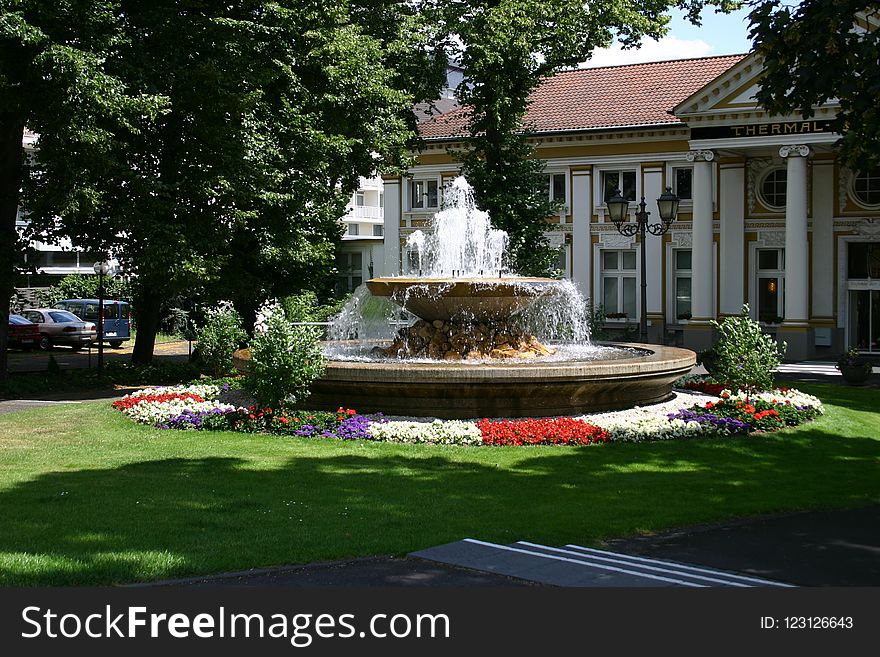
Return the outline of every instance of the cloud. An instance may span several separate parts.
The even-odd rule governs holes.
[[[711,54],[712,48],[709,44],[699,39],[691,40],[680,39],[673,36],[665,36],[658,41],[652,40],[645,40],[640,48],[624,50],[618,45],[596,50],[591,60],[581,65],[582,68],[588,68],[680,59],[703,57]]]

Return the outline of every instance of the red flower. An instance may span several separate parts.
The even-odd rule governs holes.
[[[570,418],[549,418],[537,420],[508,420],[492,421],[484,419],[476,423],[482,434],[483,442],[488,445],[518,445],[561,444],[584,445],[597,442],[604,442],[609,438],[609,434],[601,428],[583,421]]]
[[[288,418],[284,417],[281,417],[279,420],[282,424],[287,425],[289,424],[289,422]]]
[[[714,405],[713,402],[710,401],[705,404],[704,408],[708,410],[712,409]]]
[[[348,409],[345,411],[347,415],[352,416],[352,415],[356,415],[356,410],[352,409]]]
[[[256,419],[256,416],[252,413],[251,413],[248,415],[249,419],[254,420]]]

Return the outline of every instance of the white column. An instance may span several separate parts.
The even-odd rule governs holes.
[[[592,214],[592,195],[591,170],[577,170],[572,172],[571,184],[572,222],[572,247],[571,256],[572,264],[571,268],[573,281],[585,298],[590,296],[591,249],[590,232],[590,226]]]
[[[693,183],[692,256],[692,323],[705,323],[714,317],[713,308],[713,294],[715,286],[713,260],[713,215],[712,192],[712,164],[715,152],[706,150],[692,151],[687,154],[687,159],[694,163]]]
[[[719,208],[720,222],[720,287],[719,314],[735,315],[739,313],[745,300],[744,287],[744,162],[719,164],[720,188]]]
[[[400,274],[400,222],[402,215],[401,179],[384,180],[384,210],[383,214],[384,232],[384,275],[389,276]]]
[[[785,291],[784,320],[786,324],[806,324],[808,317],[808,255],[807,222],[807,157],[810,152],[809,147],[805,145],[781,146],[779,153],[787,162],[786,191],[785,271]]]
[[[647,308],[649,324],[653,316],[663,315],[662,289],[663,283],[662,259],[663,241],[662,237],[649,234],[646,237],[646,241],[647,299]],[[643,195],[646,199],[647,209],[650,213],[649,222],[653,224],[662,223],[656,201],[662,193],[663,171],[662,166],[643,167]]]
[[[834,283],[833,263],[834,259],[833,221],[834,207],[834,160],[812,160],[812,267],[811,286],[812,318],[830,321],[833,317]]]

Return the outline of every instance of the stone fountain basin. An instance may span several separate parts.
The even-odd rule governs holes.
[[[473,363],[459,362],[415,363],[402,360],[398,362],[329,361],[322,377],[314,384],[307,404],[310,408],[332,410],[344,405],[363,413],[381,412],[387,415],[418,416],[460,419],[491,417],[535,417],[579,415],[586,412],[613,410],[661,402],[672,398],[672,383],[692,369],[696,359],[694,352],[685,349],[647,344],[613,344],[639,351],[633,357],[610,360],[510,363]]]
[[[511,278],[438,278],[386,277],[370,279],[366,284],[373,296],[389,297],[415,315],[427,321],[467,318],[477,322],[505,319],[521,311],[538,297],[553,293],[559,282],[553,279],[521,277]]]

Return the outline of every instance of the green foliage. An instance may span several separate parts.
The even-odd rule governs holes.
[[[715,359],[712,369],[712,374],[716,379],[727,382],[731,387],[745,391],[756,390],[769,390],[773,388],[773,379],[772,370],[780,364],[785,353],[786,346],[784,342],[780,345],[773,337],[763,332],[759,323],[750,318],[748,305],[744,305],[739,315],[725,318],[722,323],[712,322],[720,336],[714,347]]]
[[[880,164],[880,114],[876,111],[877,91],[880,86],[880,68],[877,63],[880,52],[880,31],[873,29],[866,31],[853,29],[859,11],[875,16],[876,4],[862,0],[813,0],[786,4],[780,0],[756,0],[749,16],[755,51],[764,59],[757,100],[770,114],[781,115],[797,112],[807,119],[815,116],[814,108],[836,98],[840,106],[837,116],[837,132],[841,134],[841,155],[848,165],[855,170],[868,170]]]
[[[853,346],[838,358],[836,368],[841,371],[845,368],[860,368],[869,374],[872,370],[872,363],[859,351],[858,347]]]
[[[288,320],[282,307],[276,304],[265,304],[258,314],[253,338],[250,345],[251,358],[244,386],[256,399],[262,407],[276,408],[300,404],[308,397],[311,383],[323,374],[324,360],[318,343],[319,333],[313,327],[295,326]]]
[[[232,355],[248,337],[242,326],[241,316],[232,308],[231,304],[225,303],[208,312],[205,323],[197,332],[199,358],[204,367],[215,376],[220,376],[230,373],[233,369]]]
[[[433,34],[411,3],[358,1],[322,3],[294,0],[215,3],[174,0],[75,3],[104,7],[100,16],[117,32],[102,66],[133,94],[156,99],[155,111],[138,114],[127,131],[107,128],[83,149],[69,148],[70,161],[61,158],[65,144],[47,131],[28,181],[27,206],[35,229],[65,236],[86,249],[117,254],[125,270],[137,277],[134,302],[139,326],[134,357],[149,359],[164,301],[199,286],[208,300],[231,299],[244,318],[254,317],[256,299],[286,295],[308,286],[319,292],[329,287],[335,248],[342,236],[340,218],[360,176],[405,169],[415,126],[412,103],[436,96],[445,56],[426,47]],[[107,155],[97,176],[79,171],[96,152]],[[98,122],[83,109],[82,124],[88,128]],[[51,184],[65,176],[80,186]],[[76,197],[68,188],[85,190]]]
[[[288,320],[292,322],[325,322],[338,314],[350,295],[321,304],[313,291],[308,290],[299,294],[287,296],[280,300],[280,304]]]
[[[49,290],[53,303],[65,299],[88,298],[98,298],[99,277],[95,275],[72,274],[65,277]],[[104,277],[104,298],[129,301],[132,294],[131,286],[127,280],[120,277]]]

